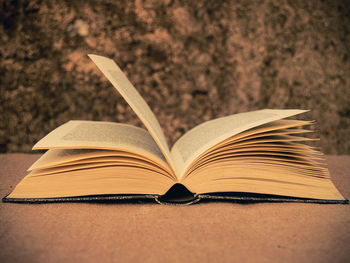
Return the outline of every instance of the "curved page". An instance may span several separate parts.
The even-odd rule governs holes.
[[[122,150],[136,153],[140,155],[147,156],[161,164],[164,167],[169,167],[163,155],[155,142],[148,132],[140,128],[124,124],[110,122],[88,121],[79,121],[70,121],[60,126],[51,132],[34,145],[33,150],[46,149],[94,149],[117,150]]]
[[[90,54],[88,55],[92,60],[112,84],[119,92],[127,102],[136,114],[144,124],[158,145],[171,167],[173,168],[172,161],[168,145],[165,138],[164,134],[161,128],[159,123],[154,114],[146,102],[114,61],[108,58],[96,55]]]
[[[177,173],[183,176],[183,172],[185,171],[187,166],[191,164],[197,156],[217,144],[237,134],[252,128],[274,121],[289,117],[306,112],[306,110],[276,110],[266,109],[263,110],[241,113],[220,118],[205,122],[195,127],[185,134],[176,142],[171,151],[172,157],[177,168]]]
[[[55,167],[68,165],[69,164],[87,163],[101,162],[99,161],[107,162],[114,161],[120,158],[127,158],[141,160],[151,163],[164,170],[168,175],[170,172],[168,164],[164,166],[158,161],[156,161],[148,157],[139,155],[135,153],[125,151],[113,150],[89,149],[49,149],[35,162],[31,166],[27,171],[50,168]]]

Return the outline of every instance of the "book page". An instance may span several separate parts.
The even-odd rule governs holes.
[[[33,150],[46,149],[94,149],[119,150],[131,152],[151,158],[163,166],[169,167],[163,155],[158,146],[148,132],[143,129],[124,124],[109,122],[87,121],[69,121],[51,132],[34,145]]]
[[[144,124],[158,145],[160,149],[164,155],[170,166],[173,167],[173,160],[172,162],[170,151],[163,132],[161,128],[159,123],[154,114],[146,102],[114,61],[105,57],[89,54],[89,56],[92,60],[112,84],[119,92]]]
[[[241,113],[220,118],[205,122],[195,127],[178,139],[178,140],[174,145],[171,151],[172,157],[177,168],[176,172],[182,176],[187,167],[202,153],[217,144],[226,139],[239,133],[258,126],[274,121],[293,116],[307,111],[304,110],[274,110],[267,109],[263,110]]]
[[[35,162],[31,166],[27,171],[43,169],[56,167],[76,164],[83,163],[91,163],[102,162],[109,163],[121,160],[126,158],[132,160],[137,160],[143,163],[149,163],[158,169],[162,169],[168,176],[170,172],[168,164],[163,167],[161,163],[155,161],[150,158],[133,153],[124,151],[112,150],[88,149],[49,149]]]

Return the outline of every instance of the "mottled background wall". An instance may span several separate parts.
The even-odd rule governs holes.
[[[350,153],[350,1],[323,1],[180,1],[173,0],[133,1],[101,1],[97,0],[81,1],[18,1],[0,0],[0,148],[1,152],[28,152],[34,143],[55,127],[71,119],[99,120],[123,122],[142,126],[140,121],[87,57],[86,53],[96,53],[115,59],[155,112],[171,144],[187,130],[206,120],[230,114],[263,108],[290,108],[313,109],[304,117],[318,120],[321,139],[321,149],[328,153]]]

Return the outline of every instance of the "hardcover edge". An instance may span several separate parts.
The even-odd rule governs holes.
[[[113,201],[140,201],[149,199],[154,200],[156,195],[144,194],[134,194],[136,195],[129,194],[131,195],[107,195],[85,196],[62,197],[50,198],[8,198],[7,195],[2,198],[2,202],[9,203],[48,203],[71,202],[92,202],[97,201],[95,202],[106,201],[106,202]]]
[[[265,197],[243,196],[237,196],[221,195],[199,194],[198,197],[202,200],[208,199],[211,200],[221,201],[244,202],[273,202],[280,203],[278,202],[284,203],[288,202],[293,203],[307,203],[328,204],[349,204],[349,199],[339,200],[319,199],[303,198],[283,197],[285,196],[277,197]]]
[[[9,203],[30,203],[34,204],[43,203],[76,202],[109,202],[116,201],[116,203],[119,201],[137,201],[141,202],[143,201],[150,200],[154,201],[159,204],[180,205],[188,205],[197,203],[201,201],[209,200],[216,201],[230,201],[236,203],[244,202],[261,203],[267,202],[284,203],[306,203],[329,204],[349,204],[349,199],[341,200],[315,199],[299,198],[275,197],[265,197],[243,196],[215,195],[206,194],[202,194],[194,195],[194,199],[189,201],[183,202],[173,202],[169,201],[159,200],[160,195],[144,194],[139,194],[137,195],[115,195],[93,196],[81,196],[69,197],[47,198],[8,198],[7,195],[2,198],[2,202]]]

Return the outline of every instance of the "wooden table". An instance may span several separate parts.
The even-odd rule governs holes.
[[[151,203],[67,203],[33,204],[0,203],[0,262],[162,262],[318,262],[350,262],[350,205],[330,205],[295,203],[258,203],[244,204],[225,202],[208,202],[187,206],[160,205]],[[27,154],[2,154],[0,160],[1,198],[9,193],[26,173],[26,169],[40,156]],[[334,183],[345,197],[350,198],[350,156],[326,156]]]

